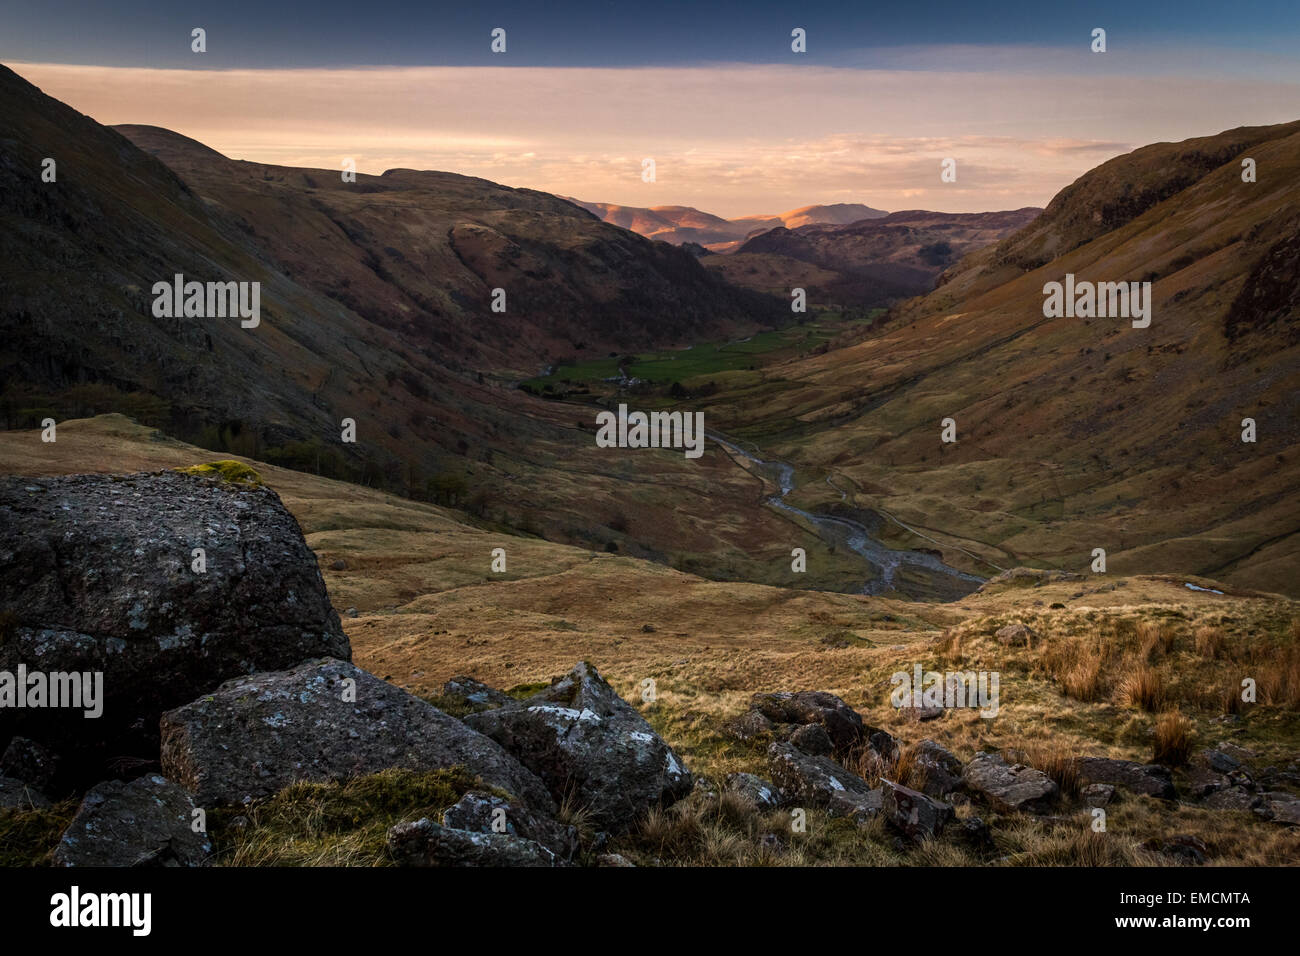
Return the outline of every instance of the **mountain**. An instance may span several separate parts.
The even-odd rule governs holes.
[[[1108,574],[1198,573],[1236,584],[1300,594],[1300,469],[1300,300],[1295,284],[1300,268],[1300,122],[1148,146],[1105,163],[1059,193],[1041,215],[1002,241],[971,254],[945,271],[935,291],[897,307],[889,322],[858,336],[858,341],[780,366],[759,386],[720,399],[711,413],[720,430],[761,432],[773,453],[804,468],[830,470],[858,508],[880,510],[951,548],[963,548],[1003,567],[1030,561],[1088,572],[1097,548],[1106,549]],[[1129,318],[1046,316],[1044,287],[1069,275],[1082,282],[1150,282],[1150,327],[1134,328]],[[940,442],[941,418],[956,421],[957,443]],[[799,231],[788,242],[816,249],[818,238]],[[1243,181],[1243,160],[1255,160],[1258,182]],[[1255,421],[1256,441],[1242,441],[1247,417]]]
[[[604,221],[638,233],[647,237],[676,245],[695,243],[717,251],[729,251],[746,238],[764,230],[782,227],[791,229],[812,224],[844,224],[860,220],[885,216],[885,212],[860,204],[810,205],[776,215],[754,215],[728,220],[691,207],[681,206],[632,207],[567,198],[571,202],[587,210]]]
[[[148,127],[107,128],[52,99],[8,70],[0,70],[0,421],[8,428],[36,428],[44,421],[115,412],[215,452],[240,455],[463,509],[498,535],[518,531],[600,552],[628,554],[724,577],[764,580],[780,573],[772,558],[800,545],[820,561],[805,587],[846,586],[863,571],[808,530],[794,529],[753,495],[753,479],[715,448],[696,462],[673,450],[616,456],[594,443],[594,410],[535,398],[515,385],[544,365],[656,347],[681,355],[694,339],[741,339],[790,317],[788,305],[727,284],[702,268],[692,254],[606,224],[557,197],[445,173],[397,170],[344,185],[338,172],[237,163],[182,135]],[[179,273],[191,280],[261,282],[261,323],[246,329],[235,318],[156,318],[152,288]],[[488,307],[493,287],[506,288],[508,310],[497,314]],[[41,182],[42,158],[57,158],[56,182]],[[355,424],[355,442],[344,441],[345,419]]]
[[[967,214],[954,214],[924,211],[903,211],[843,224],[808,224],[796,228],[780,227],[753,235],[728,255],[707,258],[703,263],[732,282],[775,295],[789,296],[791,288],[805,288],[812,303],[869,308],[929,291],[940,273],[963,255],[1001,240],[1034,219],[1042,210],[1031,207],[1009,211]]]
[[[491,437],[517,418],[521,396],[491,384],[567,355],[664,346],[749,331],[789,316],[783,305],[726,285],[689,254],[603,223],[554,196],[446,173],[395,170],[343,184],[340,173],[235,162],[188,138],[150,127],[104,128],[0,67],[0,125],[4,130],[0,192],[1,413],[10,427],[94,411],[127,411],[193,440],[349,462],[347,473],[394,486],[410,484],[409,471],[426,475],[470,447],[502,445]],[[261,282],[261,324],[250,330],[233,320],[154,317],[152,286],[177,274],[199,281]],[[340,420],[354,418],[369,440],[340,447]],[[40,181],[44,157],[57,159],[55,183]],[[491,311],[492,289],[507,290],[507,312]]]

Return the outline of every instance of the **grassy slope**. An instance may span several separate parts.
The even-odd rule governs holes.
[[[1300,454],[1300,355],[1286,321],[1229,341],[1224,322],[1253,268],[1300,222],[1300,134],[1293,125],[1143,149],[1097,169],[1015,238],[971,256],[936,292],[903,308],[896,319],[853,345],[764,370],[761,379],[713,399],[705,408],[720,429],[745,436],[814,474],[825,472],[859,506],[885,510],[913,527],[1005,566],[1030,562],[1086,571],[1095,547],[1105,547],[1115,572],[1195,571],[1248,586],[1298,593],[1300,509],[1295,462]],[[1153,279],[1154,318],[1150,329],[1133,329],[1125,319],[1044,319],[1042,285],[1067,273],[1095,281]],[[1263,171],[1257,184],[1241,183],[1238,152],[1249,153]],[[957,445],[939,443],[940,419],[951,416],[959,423]],[[1260,425],[1257,445],[1240,442],[1240,420],[1249,415]]]
[[[717,776],[735,770],[766,771],[761,748],[727,742],[719,729],[756,690],[816,688],[837,692],[872,722],[911,742],[933,736],[968,760],[977,749],[1020,748],[1049,768],[1060,749],[1149,760],[1155,714],[1127,700],[1125,682],[1145,666],[1157,671],[1167,689],[1166,708],[1176,706],[1192,719],[1198,747],[1226,739],[1259,751],[1261,764],[1296,760],[1300,672],[1296,625],[1300,606],[1282,597],[1228,588],[1225,596],[1189,591],[1178,578],[1106,576],[1029,588],[994,586],[953,605],[920,604],[758,585],[717,583],[647,562],[483,531],[465,524],[456,512],[253,462],[298,519],[319,559],[336,608],[357,607],[359,616],[343,618],[358,664],[418,694],[431,695],[453,674],[468,673],[498,687],[547,680],[583,658],[592,660],[630,701],[647,676],[656,680],[659,701],[642,709],[695,771]],[[1009,862],[1151,862],[1132,849],[1137,840],[1178,829],[1211,840],[1219,861],[1284,862],[1300,853],[1295,836],[1237,815],[1130,800],[1111,813],[1111,842],[1078,841],[1087,819],[1070,824],[1007,822],[1001,845]],[[0,473],[61,474],[87,470],[130,471],[194,465],[214,457],[113,416],[61,424],[58,443],[42,446],[35,431],[0,434]],[[672,815],[657,815],[619,846],[641,862],[774,862],[756,841],[774,822],[693,804]],[[959,711],[921,727],[889,708],[888,675],[916,664],[1002,671],[1002,713],[992,721]],[[974,862],[946,843],[903,858],[884,833],[859,834],[816,816],[813,838],[780,857],[788,862]],[[241,860],[370,860],[344,837],[284,857],[252,836],[239,836]],[[1259,679],[1263,700],[1235,726],[1214,721],[1243,673]],[[991,638],[994,630],[1013,619],[1025,619],[1045,640],[1032,648],[1007,649]],[[1079,669],[1095,668],[1097,691],[1086,700],[1064,694]],[[1224,632],[1218,657],[1198,650],[1197,631],[1208,626]],[[490,549],[506,547],[510,574],[489,573]],[[1167,626],[1172,638],[1148,649],[1143,624]],[[307,806],[342,799],[325,794],[298,794]]]

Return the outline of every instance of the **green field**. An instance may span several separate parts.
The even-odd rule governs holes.
[[[658,351],[631,356],[613,356],[557,365],[549,375],[535,377],[521,383],[520,387],[538,394],[560,391],[557,386],[573,386],[597,383],[618,376],[621,368],[628,377],[658,384],[683,383],[727,372],[754,368],[806,354],[850,328],[870,324],[883,310],[875,310],[870,316],[847,318],[838,313],[827,312],[812,316],[806,323],[759,333],[745,339],[724,343],[706,343],[679,350]]]

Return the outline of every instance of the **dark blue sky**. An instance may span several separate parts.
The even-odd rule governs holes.
[[[870,66],[870,50],[936,44],[1078,46],[1096,25],[1106,28],[1112,52],[1216,46],[1294,55],[1300,44],[1300,0],[1095,0],[1089,3],[1058,0],[988,2],[948,0],[705,3],[674,0],[475,3],[403,2],[396,0],[326,0],[286,3],[255,0],[98,2],[89,0],[7,0],[0,7],[0,61],[32,61],[127,66],[233,68],[374,65],[459,65],[634,66],[726,61],[765,63],[789,61],[789,29],[800,25],[809,32],[808,60]],[[196,25],[208,30],[208,54],[198,58],[189,51],[189,31]],[[489,53],[489,31],[498,25],[509,31],[506,57]]]

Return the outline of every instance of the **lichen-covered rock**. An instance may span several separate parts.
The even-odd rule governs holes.
[[[53,852],[54,863],[63,866],[200,866],[206,864],[212,848],[205,832],[195,829],[194,803],[189,792],[153,773],[127,783],[111,781],[98,784],[86,794],[76,814]]]
[[[563,860],[570,860],[578,848],[578,835],[575,827],[563,824],[495,794],[471,790],[443,813],[442,822],[444,827],[467,831],[490,833],[505,833],[535,842],[550,850]]]
[[[770,781],[750,773],[732,773],[726,778],[725,785],[727,790],[739,794],[760,810],[774,809],[780,805],[780,793],[776,785]]]
[[[555,808],[543,784],[500,746],[430,704],[346,662],[324,658],[288,670],[256,674],[226,682],[211,693],[162,716],[162,768],[167,777],[190,789],[202,805],[239,804],[267,797],[296,781],[327,782],[396,767],[424,771],[461,765],[488,784],[511,793],[530,808],[552,814]]]
[[[21,810],[42,809],[50,807],[51,803],[43,794],[23,781],[15,778],[0,776],[0,809],[17,809]]]
[[[0,478],[0,609],[13,624],[0,647],[0,670],[13,672],[23,663],[29,672],[102,672],[103,715],[86,719],[81,709],[0,709],[0,740],[18,732],[41,742],[81,768],[78,777],[100,772],[106,757],[152,754],[156,750],[159,714],[212,689],[226,679],[253,671],[285,668],[314,657],[351,658],[350,646],[328,598],[316,560],[293,517],[270,488],[175,472],[124,475],[80,475],[52,478]],[[193,549],[203,549],[203,571],[195,571]]]
[[[953,808],[920,792],[890,781],[881,779],[882,811],[888,823],[915,842],[934,838],[940,835],[948,821],[953,817]]]
[[[57,755],[42,745],[25,737],[18,736],[13,738],[0,756],[0,775],[19,779],[39,790],[46,790],[53,782],[58,771],[59,759]]]
[[[835,755],[846,756],[859,746],[874,729],[865,726],[860,715],[839,697],[823,691],[801,691],[754,694],[750,706],[772,722],[803,725],[818,724],[825,730],[833,744]]]
[[[692,777],[681,760],[633,707],[621,698],[589,663],[577,664],[565,677],[528,699],[464,717],[465,724],[495,740],[544,782],[557,802],[572,799],[585,808],[596,826],[613,831],[625,828],[652,806],[671,804],[692,790]]]
[[[1021,764],[1009,765],[1001,756],[979,752],[963,770],[962,778],[967,787],[983,796],[994,808],[1004,812],[1024,811],[1032,813],[1045,813],[1058,794],[1057,785],[1045,773]]]
[[[791,805],[824,809],[836,816],[848,816],[862,822],[879,812],[881,807],[881,792],[828,757],[807,754],[787,743],[776,742],[770,746],[768,752],[771,777],[781,791],[782,802]]]
[[[1170,770],[1157,764],[1140,764],[1135,762],[1101,757],[1077,757],[1071,762],[1081,784],[1106,783],[1124,787],[1132,792],[1173,801],[1176,794]]]
[[[1245,788],[1234,786],[1215,791],[1205,798],[1204,805],[1212,809],[1250,811],[1266,807],[1264,797]]]
[[[442,826],[425,817],[417,821],[396,824],[387,833],[387,845],[395,862],[404,867],[553,867],[566,865],[562,859],[550,850],[532,841],[506,833],[466,831]]]

